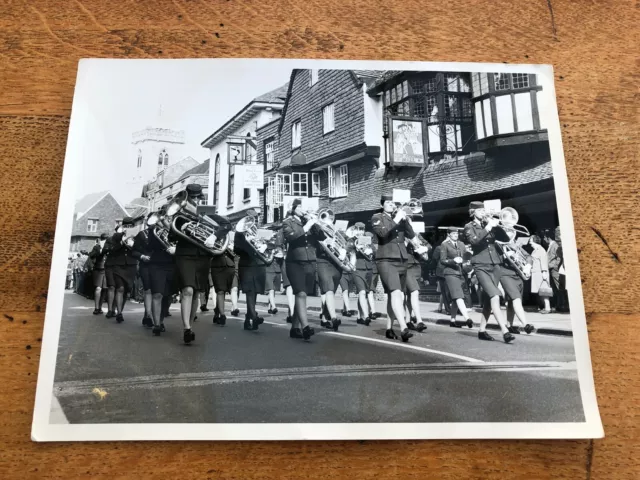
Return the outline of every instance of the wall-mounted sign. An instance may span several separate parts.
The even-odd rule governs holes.
[[[237,169],[242,171],[243,184],[243,188],[251,188],[264,189],[264,169],[263,165],[259,164],[247,164],[236,167]]]
[[[394,117],[390,117],[390,166],[411,166],[422,167],[425,162],[425,152],[424,147],[426,143],[423,131],[423,124],[421,120]]]
[[[245,146],[244,143],[228,143],[228,154],[227,156],[228,160],[228,164],[232,165],[233,164],[244,164],[244,150]]]
[[[410,190],[404,189],[393,189],[392,199],[394,203],[404,203],[408,202],[411,198],[411,194]]]

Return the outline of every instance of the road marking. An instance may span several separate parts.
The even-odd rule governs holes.
[[[355,377],[387,375],[411,375],[486,372],[577,371],[575,362],[489,362],[484,363],[402,364],[360,365],[341,365],[306,367],[203,372],[103,379],[99,380],[100,385],[111,393],[136,389],[149,389],[195,387],[217,384],[264,382],[341,377]],[[65,397],[77,395],[86,395],[94,397],[92,390],[96,382],[95,378],[90,380],[58,382],[54,384],[55,397]],[[104,401],[110,401],[108,396]]]
[[[408,349],[435,354],[469,362],[478,363],[485,363],[482,360],[464,356],[418,346],[402,343],[391,342],[379,339],[348,334],[340,332],[328,331],[323,331],[324,334],[351,338],[359,340],[382,344],[391,347]]]

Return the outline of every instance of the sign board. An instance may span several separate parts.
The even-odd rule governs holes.
[[[302,197],[286,195],[283,195],[283,204],[285,213],[291,210],[292,202],[297,198],[301,199],[302,205],[303,210],[317,212],[319,208],[319,197]]]
[[[424,233],[425,231],[425,227],[424,222],[412,222],[411,225],[415,233]]]
[[[363,236],[358,237],[356,241],[359,245],[367,246],[372,244],[372,238],[368,236],[363,235]]]
[[[349,223],[347,220],[336,220],[334,224],[334,228],[339,231],[346,231]]]
[[[266,241],[270,240],[274,235],[275,233],[274,231],[266,229],[258,229],[257,232],[257,237]]]
[[[410,190],[400,189],[394,189],[392,198],[394,203],[404,203],[408,202],[411,198],[411,194]]]
[[[402,118],[391,118],[389,127],[390,137],[390,166],[412,166],[421,167],[425,164],[424,151],[424,146],[426,143],[424,139],[423,124],[421,120]]]
[[[497,199],[499,200],[488,200],[484,201],[484,207],[486,212],[489,213],[496,213],[496,214],[500,212],[502,208],[501,205],[501,200]]]
[[[243,184],[243,188],[249,189],[251,188],[264,189],[264,169],[263,165],[259,164],[245,164],[240,166],[235,167],[242,171]]]

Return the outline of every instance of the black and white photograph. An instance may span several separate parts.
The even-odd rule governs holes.
[[[86,60],[79,64],[59,205],[32,436],[34,440],[253,440],[445,438],[595,438],[603,435],[594,389],[574,231],[551,67],[543,65],[311,60]]]

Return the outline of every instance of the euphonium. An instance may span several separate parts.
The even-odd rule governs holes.
[[[431,250],[431,246],[421,235],[417,234],[412,239],[408,239],[410,248],[416,256],[418,256],[422,261],[427,262],[429,259],[429,254]],[[426,247],[429,249],[422,253],[418,254],[417,250],[422,247]]]
[[[496,242],[497,247],[501,252],[505,260],[516,272],[523,281],[528,281],[531,277],[531,266],[528,262],[526,257],[519,247],[511,243],[506,243]]]
[[[152,213],[147,220],[147,225],[155,227],[153,230],[153,234],[158,241],[167,249],[171,247],[175,247],[175,245],[169,241],[170,223],[166,221],[165,215],[160,215],[157,213]],[[167,227],[167,222],[169,224]]]
[[[176,195],[168,205],[166,209],[167,215],[173,218],[171,225],[171,230],[178,236],[194,244],[212,255],[220,255],[225,252],[229,241],[227,231],[220,226],[216,221],[206,215],[198,215],[196,206],[188,200],[188,195],[186,191],[182,191]],[[213,239],[213,246],[210,247],[206,245]]]
[[[246,216],[240,220],[236,226],[236,231],[243,234],[247,242],[251,247],[254,252],[250,252],[261,261],[269,265],[273,262],[275,253],[268,242],[258,236],[256,217],[252,216]]]
[[[333,262],[337,265],[344,271],[348,273],[355,270],[354,266],[351,264],[348,253],[348,242],[344,235],[340,232],[336,231],[332,224],[335,218],[334,212],[329,209],[321,209],[317,214],[310,212],[303,213],[303,216],[307,221],[312,218],[316,219],[316,225],[320,228],[327,238],[318,242],[321,247]]]

